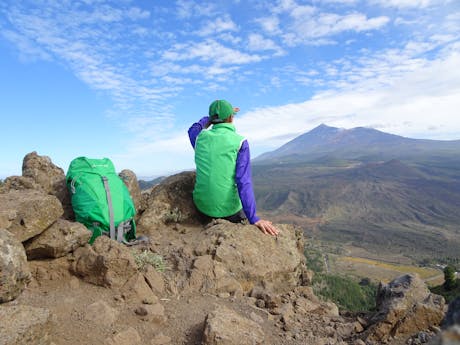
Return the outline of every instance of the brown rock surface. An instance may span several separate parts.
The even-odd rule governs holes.
[[[0,303],[11,301],[21,294],[27,284],[30,280],[30,271],[28,266],[24,248],[10,232],[0,229]]]
[[[74,257],[71,268],[72,272],[79,276],[85,281],[97,285],[107,287],[120,288],[128,282],[130,278],[134,276],[137,272],[137,267],[133,257],[126,246],[110,239],[105,236],[100,236],[95,241],[93,246],[88,245],[78,248],[74,253]]]
[[[152,230],[169,223],[190,223],[197,224],[200,217],[192,201],[191,197],[194,185],[195,176],[195,172],[185,172],[171,176],[166,179],[152,189],[147,199],[147,208],[139,221],[140,226]]]
[[[191,286],[201,285],[200,290],[205,290],[209,292],[229,292],[233,294],[238,289],[247,295],[255,286],[262,286],[278,293],[285,292],[300,284],[300,277],[305,267],[305,261],[302,250],[303,246],[301,234],[289,226],[279,225],[281,233],[278,237],[263,235],[255,226],[249,225],[235,224],[220,220],[205,230],[203,240],[200,244],[200,249],[213,254],[198,257],[194,262],[191,273]]]
[[[443,297],[430,293],[424,282],[416,274],[412,274],[399,277],[388,284],[380,284],[377,296],[377,311],[370,321],[372,325],[368,332],[367,339],[381,341],[386,341],[392,338],[400,338],[427,329],[433,325],[439,325],[444,315],[444,301]]]
[[[50,314],[48,310],[25,305],[18,306],[0,306],[0,345],[50,345]]]
[[[219,306],[206,317],[203,345],[232,345],[236,344],[243,345],[259,345],[265,343],[264,333],[261,327],[255,322],[242,316],[228,308],[221,306]]]
[[[42,233],[24,243],[28,259],[51,258],[55,258],[63,256],[88,243],[92,233],[81,223],[68,221],[63,219],[59,219]]]
[[[55,196],[45,194],[42,192],[34,190],[26,190],[20,191],[12,190],[6,193],[0,194],[0,227],[10,231],[21,243],[41,233],[57,220],[63,213],[62,205]]]
[[[137,178],[134,172],[128,169],[123,169],[119,174],[120,177],[124,182],[127,187],[135,205],[136,210],[138,214],[142,213],[145,209],[146,206],[143,199]]]
[[[72,211],[70,195],[66,185],[66,178],[63,169],[54,165],[49,157],[38,155],[35,151],[26,155],[23,160],[22,171],[22,175],[32,179],[43,188],[45,192],[55,196],[58,198],[62,205],[64,210],[64,217],[68,219],[74,216]]]

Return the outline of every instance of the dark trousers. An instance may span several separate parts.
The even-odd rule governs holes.
[[[243,210],[241,208],[241,210],[234,214],[226,217],[211,217],[205,214],[204,214],[198,210],[198,211],[202,216],[204,222],[206,223],[212,220],[213,219],[224,219],[229,221],[233,223],[244,223],[247,219],[247,218]]]

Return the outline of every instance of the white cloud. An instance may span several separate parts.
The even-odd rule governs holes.
[[[207,20],[201,29],[196,32],[197,35],[202,36],[208,36],[217,34],[222,32],[231,31],[237,31],[238,29],[235,23],[231,19],[228,15],[224,15],[223,17],[219,17],[212,21]]]
[[[171,49],[163,53],[163,59],[173,61],[180,61],[197,59],[201,61],[212,62],[217,65],[227,65],[236,64],[238,65],[262,61],[262,57],[258,55],[252,55],[241,52],[240,50],[229,48],[214,40],[210,39],[205,41],[196,43],[193,42],[185,44],[177,44]]]
[[[271,8],[272,16],[260,17],[255,20],[268,35],[281,37],[287,46],[295,46],[303,44],[310,45],[324,45],[335,44],[335,42],[331,37],[340,33],[349,31],[358,33],[365,31],[377,30],[385,26],[391,19],[386,16],[380,16],[368,18],[365,14],[357,12],[345,13],[331,13],[322,8],[308,5],[301,5],[293,0],[280,0],[276,5]],[[354,3],[346,1],[347,5]]]
[[[460,63],[460,46],[454,50],[448,49],[445,54],[434,60],[415,60],[411,63],[389,66],[384,65],[377,73],[366,76],[366,66],[355,83],[346,83],[342,89],[320,93],[305,102],[276,107],[249,110],[247,114],[241,114],[236,120],[237,127],[251,142],[255,148],[275,148],[298,135],[311,129],[323,122],[332,126],[350,128],[358,126],[373,126],[381,130],[410,137],[416,137],[422,133],[434,139],[458,139],[460,135],[460,119],[457,114],[460,107],[460,71],[457,67]],[[380,66],[378,61],[369,61],[369,65]],[[433,123],[439,124],[433,129]],[[359,74],[359,69],[353,71]],[[404,50],[401,55],[407,54]]]
[[[279,56],[287,53],[272,40],[266,38],[259,34],[250,34],[248,38],[248,49],[254,51],[263,51],[268,50],[273,51],[275,52],[275,56]]]
[[[409,8],[424,8],[429,6],[445,4],[451,2],[448,0],[372,0],[372,2],[379,5],[383,7]]]
[[[280,26],[280,21],[278,17],[276,16],[269,16],[271,17],[267,17],[257,18],[256,17],[255,22],[259,24],[265,32],[272,35],[281,33]]]

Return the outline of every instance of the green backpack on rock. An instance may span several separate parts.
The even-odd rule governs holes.
[[[100,159],[92,159],[85,157],[78,157],[71,161],[66,177],[66,183],[71,195],[71,201],[77,222],[83,223],[86,227],[92,231],[92,236],[89,242],[92,244],[96,238],[102,235],[108,235],[112,239],[127,244],[136,239],[136,227],[134,219],[136,212],[134,203],[129,193],[128,189],[121,178],[116,174],[114,166],[110,159],[106,158]]]

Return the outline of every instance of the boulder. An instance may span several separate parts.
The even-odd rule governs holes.
[[[0,189],[0,192],[3,193],[7,192],[11,190],[25,190],[30,189],[44,191],[44,189],[39,185],[31,178],[30,177],[18,176],[10,176],[5,179],[4,183]]]
[[[97,237],[92,247],[88,244],[84,247],[77,248],[74,252],[74,258],[71,267],[71,271],[75,274],[79,276],[84,280],[95,285],[114,288],[122,288],[132,277],[138,273],[137,267],[133,257],[128,248],[123,245],[104,236]]]
[[[127,187],[135,205],[136,210],[137,214],[141,213],[145,210],[146,206],[143,199],[137,178],[137,177],[133,171],[127,169],[123,169],[119,174],[120,177],[124,182]]]
[[[84,318],[89,321],[100,326],[105,327],[109,327],[113,325],[118,318],[119,312],[114,308],[113,308],[104,301],[98,300],[100,301],[95,302],[91,304],[86,307],[85,312]]]
[[[36,190],[25,190],[21,191],[11,190],[6,193],[0,194],[0,228],[4,228],[14,234],[19,241],[23,242],[41,233],[57,220],[63,213],[62,205],[56,197],[52,195],[48,195]]]
[[[50,341],[51,317],[49,311],[46,309],[23,305],[19,305],[15,306],[0,306],[0,344],[5,345],[20,345],[24,344],[31,345],[50,345]]]
[[[192,285],[208,292],[227,292],[234,293],[240,289],[246,295],[255,287],[260,286],[274,293],[284,293],[301,284],[301,279],[305,266],[305,258],[303,254],[303,238],[300,230],[288,225],[277,225],[281,233],[276,237],[265,235],[256,227],[252,225],[235,224],[224,220],[217,220],[215,224],[207,228],[204,233],[205,238],[200,245],[199,251],[213,254],[203,255],[195,260],[191,272],[190,281]]]
[[[260,325],[253,321],[240,315],[234,311],[223,306],[219,306],[212,312],[207,315],[205,323],[205,328],[203,338],[203,345],[232,345],[236,344],[241,345],[256,345],[265,343],[264,333]]]
[[[31,278],[26,256],[23,245],[9,232],[3,229],[0,229],[0,303],[11,301],[20,295]]]
[[[89,240],[91,236],[91,232],[83,224],[62,219],[58,219],[57,221],[41,234],[24,243],[28,259],[58,258],[64,256],[78,248],[84,246]]]
[[[35,151],[26,155],[23,160],[22,171],[22,175],[27,178],[31,178],[37,184],[41,186],[46,193],[56,196],[63,206],[64,212],[64,217],[67,219],[73,219],[73,212],[71,204],[70,194],[66,185],[66,177],[62,168],[55,166],[49,157],[38,155]]]
[[[147,199],[147,208],[142,215],[139,221],[139,226],[149,230],[154,229],[169,223],[189,223],[196,224],[201,218],[192,201],[192,192],[194,187],[195,177],[195,172],[182,172],[182,173],[171,176],[166,179],[152,189]]]
[[[412,334],[429,328],[430,326],[439,325],[444,315],[444,297],[430,293],[424,282],[416,274],[409,274],[397,278],[388,284],[380,284],[377,295],[377,310],[370,320],[371,325],[367,334],[367,340],[383,341],[387,341],[393,337],[397,338],[411,335]]]

